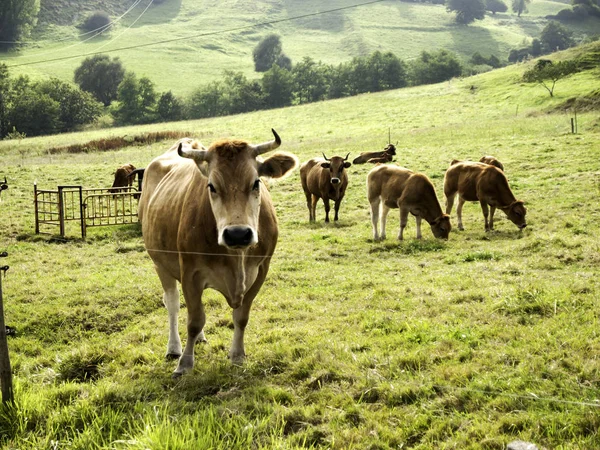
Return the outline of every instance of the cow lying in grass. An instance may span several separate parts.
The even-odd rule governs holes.
[[[392,144],[388,144],[383,151],[373,152],[364,152],[354,159],[352,163],[355,164],[363,164],[367,162],[371,163],[386,162],[391,161],[392,157],[396,155],[396,147]]]
[[[338,221],[338,212],[348,184],[348,177],[346,169],[350,167],[351,163],[347,161],[349,154],[344,158],[339,156],[335,156],[328,158],[323,154],[324,159],[320,158],[314,158],[304,163],[300,169],[301,182],[306,198],[309,211],[309,221],[316,221],[316,208],[319,198],[323,199],[326,214],[325,218],[325,222],[329,222],[330,200],[334,200],[334,220]]]
[[[453,162],[446,172],[444,180],[444,191],[446,198],[446,213],[450,215],[457,193],[459,197],[457,209],[458,225],[459,230],[463,230],[462,215],[462,209],[465,201],[479,201],[481,206],[485,221],[485,231],[493,230],[493,219],[496,208],[501,209],[514,224],[521,230],[526,227],[526,209],[523,202],[515,198],[502,171],[495,166],[479,162]]]
[[[371,170],[367,177],[368,200],[370,204],[374,240],[384,240],[386,236],[386,219],[390,208],[400,208],[400,227],[398,239],[402,241],[404,228],[406,227],[409,213],[416,217],[417,239],[421,239],[421,220],[425,219],[430,225],[433,235],[437,238],[447,239],[451,228],[449,216],[443,212],[435,192],[433,185],[426,175],[413,172],[404,168],[392,165],[380,165]],[[378,234],[378,218],[381,218],[381,232]]]

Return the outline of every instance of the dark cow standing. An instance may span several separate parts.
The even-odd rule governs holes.
[[[334,209],[335,213],[334,220],[338,221],[338,212],[348,184],[348,177],[346,169],[350,167],[351,163],[347,161],[349,154],[344,158],[339,156],[335,156],[328,158],[323,154],[324,159],[320,158],[314,158],[304,163],[300,169],[301,182],[306,198],[309,211],[309,221],[316,221],[316,208],[319,198],[323,199],[324,206],[326,215],[325,222],[329,222],[330,200],[334,200]]]
[[[485,231],[493,230],[493,219],[496,208],[501,209],[514,224],[521,230],[526,227],[526,209],[523,202],[516,199],[509,186],[506,177],[502,171],[495,166],[479,162],[453,162],[447,170],[444,179],[444,191],[446,198],[446,213],[450,215],[457,193],[459,197],[457,209],[458,226],[459,230],[463,230],[462,217],[462,209],[465,201],[479,201],[481,206],[485,221]]]
[[[109,190],[109,192],[114,193],[118,192],[127,188],[131,186],[133,181],[133,177],[128,176],[137,169],[131,164],[126,164],[116,169],[114,176],[114,181],[112,186]]]
[[[383,151],[373,152],[364,152],[354,159],[352,163],[355,164],[374,163],[387,162],[392,161],[392,157],[396,154],[396,147],[392,144],[388,144]]]
[[[241,362],[245,358],[244,335],[252,303],[266,277],[278,237],[277,220],[268,190],[260,177],[279,178],[298,165],[294,155],[279,153],[262,160],[257,156],[279,147],[281,140],[274,130],[274,141],[256,145],[239,140],[223,140],[215,142],[207,149],[189,139],[180,140],[169,151],[153,160],[146,169],[139,206],[139,213],[145,246],[153,261],[164,291],[163,300],[168,310],[170,327],[167,356],[181,357],[174,375],[179,375],[194,368],[194,345],[197,340],[204,341],[205,314],[201,295],[207,287],[221,292],[233,310],[234,334],[229,356],[232,362]],[[176,281],[180,281],[187,308],[187,341],[183,354],[178,329],[179,294]]]

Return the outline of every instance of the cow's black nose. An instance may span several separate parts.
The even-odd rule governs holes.
[[[338,178],[332,178],[331,181],[332,184],[336,184],[340,183],[340,179]]]
[[[228,227],[223,231],[223,240],[226,245],[230,247],[246,247],[251,244],[253,237],[253,231],[250,227],[242,226],[234,226]]]

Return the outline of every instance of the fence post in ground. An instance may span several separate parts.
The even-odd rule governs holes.
[[[64,210],[63,187],[64,186],[58,186],[58,198],[59,220],[60,237],[65,237],[65,229]]]
[[[13,387],[12,382],[12,374],[9,355],[4,314],[1,274],[0,275],[0,380],[3,403],[14,403]],[[9,269],[9,265],[0,267],[0,272],[4,273]],[[0,257],[5,257],[9,255],[5,252],[0,253]]]

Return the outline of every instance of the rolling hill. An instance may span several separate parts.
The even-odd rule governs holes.
[[[75,69],[88,54],[105,52],[120,58],[126,68],[151,79],[159,90],[170,90],[184,96],[200,85],[219,78],[224,70],[240,71],[250,78],[258,77],[253,68],[252,51],[261,38],[270,33],[281,35],[284,52],[295,62],[306,56],[326,63],[337,64],[377,50],[391,51],[406,61],[417,57],[422,50],[446,49],[457,53],[465,62],[476,51],[487,56],[493,54],[505,61],[510,48],[518,47],[538,36],[547,22],[546,15],[555,13],[565,7],[565,3],[554,1],[537,1],[531,4],[530,12],[520,18],[512,14],[495,14],[468,26],[460,26],[453,23],[453,16],[441,5],[386,1],[355,7],[357,0],[331,0],[325,5],[319,0],[259,0],[252,2],[183,0],[165,0],[160,3],[143,0],[125,5],[109,0],[75,2],[64,0],[60,2],[42,2],[40,25],[34,34],[34,41],[13,53],[0,55],[0,61],[10,66],[12,74],[27,74],[33,77],[55,76],[70,81]],[[107,35],[90,39],[88,35],[83,36],[76,26],[90,10],[105,9],[115,21],[133,5],[137,5],[115,24]],[[578,38],[594,33],[599,27],[596,21],[579,24],[573,30]]]

